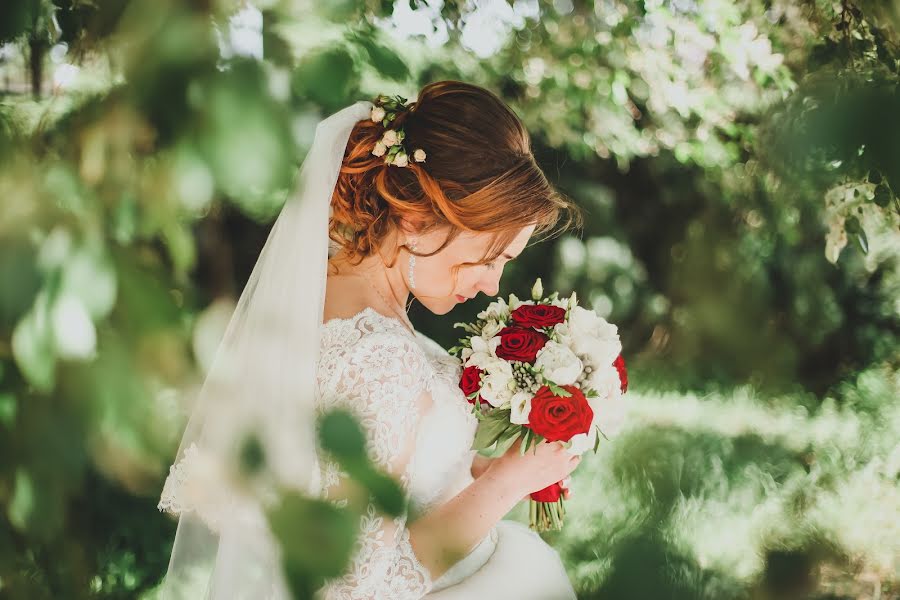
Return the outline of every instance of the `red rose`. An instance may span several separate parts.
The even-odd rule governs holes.
[[[621,354],[615,359],[613,366],[617,369],[620,381],[621,391],[623,393],[627,392],[628,382],[628,377],[625,362]]]
[[[512,311],[511,316],[512,320],[519,326],[523,327],[546,328],[565,321],[565,309],[556,306],[539,304],[537,305],[523,305]]]
[[[481,379],[482,370],[476,366],[470,366],[463,369],[459,386],[467,398],[470,403],[474,404],[476,399],[482,402],[486,402],[480,395],[474,398],[468,398],[469,395],[479,390],[481,385],[480,379]]]
[[[589,432],[593,417],[593,412],[585,396],[577,387],[570,385],[560,386],[572,394],[567,397],[556,396],[547,386],[542,386],[532,400],[528,421],[528,427],[548,441],[568,441],[575,435]]]
[[[548,340],[547,336],[532,329],[513,326],[507,326],[498,333],[502,340],[496,351],[497,357],[509,360],[533,363],[537,354],[544,346]]]
[[[568,488],[563,487],[561,482],[557,482],[543,489],[530,494],[531,499],[538,502],[557,502],[561,496],[566,498],[566,492],[568,492]]]

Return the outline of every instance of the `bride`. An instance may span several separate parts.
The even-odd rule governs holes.
[[[366,449],[373,463],[398,481],[409,498],[409,511],[393,518],[379,512],[370,497],[358,521],[357,541],[348,568],[316,592],[318,599],[571,599],[576,597],[557,552],[523,524],[502,518],[529,493],[566,478],[579,462],[558,443],[546,443],[520,457],[516,445],[496,460],[483,459],[470,449],[477,422],[459,385],[459,363],[436,343],[414,329],[406,314],[407,302],[416,299],[437,315],[482,293],[496,296],[504,264],[516,258],[534,234],[548,233],[577,219],[577,210],[552,189],[531,154],[529,135],[512,110],[488,90],[456,80],[425,85],[413,103],[398,96],[356,102],[322,121],[300,173],[298,191],[283,208],[239,302],[200,393],[158,507],[180,517],[162,596],[166,598],[291,598],[282,573],[278,546],[264,517],[275,490],[294,489],[345,506],[354,499],[356,483],[315,444],[315,417],[338,407],[353,412],[366,434]],[[266,467],[249,475],[233,465],[246,462],[248,439],[256,443]]]

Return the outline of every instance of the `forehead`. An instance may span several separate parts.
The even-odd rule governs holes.
[[[459,234],[457,241],[463,246],[475,252],[483,254],[492,246],[496,233],[492,232],[472,232],[464,231]],[[508,258],[517,256],[526,246],[535,228],[533,224],[519,230],[515,236],[502,251],[502,254],[506,254]]]

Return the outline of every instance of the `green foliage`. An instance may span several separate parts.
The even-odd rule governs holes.
[[[771,598],[828,597],[825,593],[852,585],[853,562],[863,563],[874,578],[895,582],[898,533],[893,515],[900,501],[896,488],[898,439],[896,403],[890,402],[900,381],[887,369],[874,369],[845,384],[820,407],[809,411],[799,408],[806,400],[801,397],[760,398],[748,390],[702,396],[633,392],[632,426],[595,456],[588,455],[573,476],[566,526],[554,539],[571,569],[581,598],[653,598],[663,589],[671,598],[742,598],[759,594]],[[850,588],[861,594],[868,584],[859,583]]]
[[[896,531],[877,516],[896,506],[896,377],[900,244],[898,240],[898,4],[872,0],[794,3],[782,0],[537,3],[538,14],[521,18],[494,55],[476,59],[461,34],[477,5],[453,0],[440,5],[450,40],[437,50],[416,39],[396,41],[376,25],[394,12],[394,1],[331,2],[311,13],[307,4],[263,3],[263,60],[223,53],[218,44],[240,2],[185,3],[172,0],[13,0],[0,7],[0,41],[11,41],[27,65],[36,99],[24,98],[14,84],[0,99],[0,371],[0,595],[16,598],[140,597],[165,570],[174,524],[153,508],[184,423],[177,410],[200,372],[216,300],[240,291],[308,146],[313,122],[350,102],[382,93],[412,97],[422,84],[445,77],[475,82],[494,90],[523,117],[549,178],[588,212],[586,231],[547,242],[509,266],[503,285],[524,292],[540,274],[550,290],[573,291],[619,327],[633,378],[645,386],[633,399],[639,422],[579,471],[561,543],[570,570],[585,598],[799,596],[823,563],[853,582],[851,558],[888,585],[896,579]],[[299,597],[343,565],[356,529],[353,513],[288,493],[269,517],[284,547],[289,580]],[[398,514],[406,504],[397,482],[368,462],[359,426],[348,415],[333,414],[322,421],[322,443],[388,514]],[[50,45],[68,43],[65,60],[81,67],[82,83],[41,99]],[[468,322],[476,301],[448,318],[414,314],[422,330],[442,342],[452,342],[451,320]],[[239,456],[248,474],[266,468],[261,445],[248,438]],[[521,429],[495,428],[486,447],[499,454],[515,441]],[[12,63],[0,64],[5,80],[25,83]],[[758,397],[724,391],[736,385],[760,390]],[[541,439],[525,431],[524,450]]]

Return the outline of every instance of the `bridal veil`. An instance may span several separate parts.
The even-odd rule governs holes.
[[[369,118],[373,104],[363,99],[335,113],[318,124],[311,147],[299,171],[297,185],[278,216],[241,295],[199,393],[159,502],[159,509],[178,514],[178,525],[168,570],[161,591],[161,598],[289,598],[282,580],[278,547],[268,530],[262,504],[268,494],[285,487],[315,496],[320,488],[315,432],[314,395],[329,248],[328,226],[330,202],[350,133],[357,122]],[[242,477],[240,467],[261,458],[265,467],[259,476]]]

